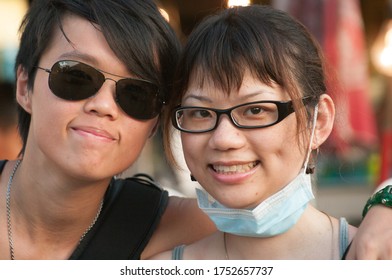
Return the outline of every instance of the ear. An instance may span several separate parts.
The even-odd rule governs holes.
[[[318,112],[312,146],[312,150],[319,148],[320,145],[326,141],[330,134],[333,128],[335,115],[335,106],[333,101],[331,97],[326,94],[322,94],[319,101],[318,106]]]
[[[27,112],[31,114],[31,106],[32,108],[31,95],[28,89],[28,74],[25,70],[21,65],[19,65],[17,70],[16,91],[16,99],[20,106]]]

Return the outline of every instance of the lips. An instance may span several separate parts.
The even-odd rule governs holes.
[[[83,126],[79,126],[77,127],[73,127],[72,129],[77,132],[81,134],[89,135],[106,140],[110,141],[112,140],[116,140],[116,138],[111,134],[105,130],[99,129],[99,128]]]
[[[253,161],[255,162],[250,162],[245,164],[225,165],[215,164],[211,165],[211,167],[216,173],[221,174],[235,174],[248,172],[258,165],[259,162],[257,161]]]

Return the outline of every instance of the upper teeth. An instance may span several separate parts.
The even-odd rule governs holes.
[[[235,173],[246,172],[252,169],[257,163],[255,162],[250,163],[241,165],[232,165],[228,166],[224,165],[213,165],[213,168],[216,172],[221,173]]]

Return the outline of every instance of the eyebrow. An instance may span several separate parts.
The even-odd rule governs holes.
[[[253,98],[260,95],[271,94],[276,95],[276,93],[262,89],[255,92],[246,93],[246,95],[243,95],[239,97],[239,101],[242,102],[247,102],[247,99]],[[213,103],[213,100],[206,96],[194,94],[190,94],[183,99],[183,102],[190,99],[194,99],[200,101],[209,103]],[[265,100],[269,100],[271,99],[267,99]]]
[[[202,101],[210,103],[212,103],[212,100],[209,98],[205,96],[195,95],[196,94],[192,94],[187,96],[182,100],[185,101],[191,99],[196,99],[194,100]]]

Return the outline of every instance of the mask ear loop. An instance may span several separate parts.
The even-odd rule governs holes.
[[[312,131],[308,148],[307,154],[303,167],[304,173],[307,174],[313,173],[313,170],[314,168],[308,166],[312,150],[311,148],[314,136],[316,124],[318,112],[318,103],[315,107],[314,114],[313,118]]]

